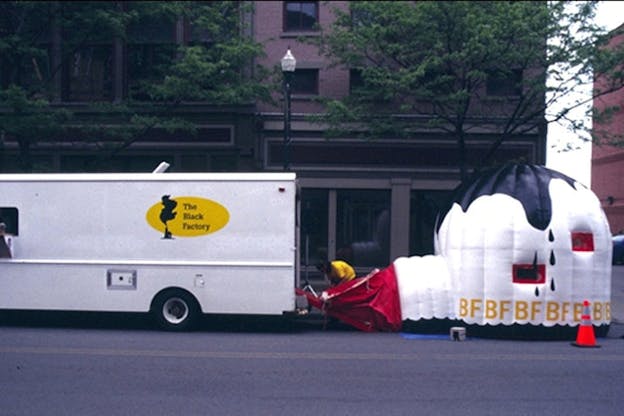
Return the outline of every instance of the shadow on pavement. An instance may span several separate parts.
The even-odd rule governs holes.
[[[58,328],[96,329],[161,331],[154,322],[151,315],[147,313],[116,313],[94,312],[42,311],[26,311],[6,310],[0,312],[0,326],[9,327]],[[324,329],[331,330],[355,330],[337,321],[330,321],[326,323],[320,318],[297,320],[289,320],[279,316],[235,315],[202,315],[198,321],[194,331],[221,332],[258,332],[277,333]]]

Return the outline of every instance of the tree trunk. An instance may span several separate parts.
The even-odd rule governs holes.
[[[457,150],[458,152],[458,165],[460,173],[460,181],[464,181],[468,179],[468,170],[466,164],[466,149],[465,138],[463,133],[459,133],[457,142],[458,146]]]

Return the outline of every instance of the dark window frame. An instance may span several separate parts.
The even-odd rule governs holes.
[[[320,24],[319,13],[319,1],[283,1],[283,32],[296,32],[317,31]],[[307,15],[303,11],[303,5],[314,5],[314,23],[306,23],[303,18]],[[299,6],[298,9],[299,16],[297,24],[293,24],[292,20],[289,16],[289,10],[297,8],[291,6]]]
[[[521,96],[523,88],[523,71],[520,69],[514,69],[504,72],[493,71],[487,74],[486,83],[486,95],[489,97],[517,97]]]
[[[512,273],[513,283],[522,284],[542,284],[546,283],[546,271],[545,264],[512,264]]]
[[[392,202],[391,201],[391,189],[378,190],[374,189],[357,189],[343,188],[336,191],[337,204],[336,209],[336,259],[344,260],[356,267],[382,267],[390,262],[390,244],[391,238],[390,223]]]
[[[297,95],[319,95],[319,69],[296,69],[294,75],[292,86],[292,94]]]
[[[595,252],[594,244],[593,233],[589,232],[571,232],[571,243],[573,252]]]
[[[92,43],[86,44],[77,49],[70,55],[66,56],[62,68],[62,101],[67,102],[78,102],[109,101],[113,99],[113,80],[114,54],[114,44],[110,43]]]
[[[9,206],[2,206],[0,209],[0,222],[5,223],[6,227],[6,233],[15,236],[19,236],[19,210],[17,207]]]
[[[365,84],[361,68],[351,68],[349,71],[349,94],[353,94],[356,90],[365,86]]]

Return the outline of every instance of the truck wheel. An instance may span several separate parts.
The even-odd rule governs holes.
[[[199,308],[194,297],[187,292],[173,289],[162,292],[153,301],[151,311],[159,327],[165,330],[174,331],[184,331],[193,329],[196,323],[199,313]]]

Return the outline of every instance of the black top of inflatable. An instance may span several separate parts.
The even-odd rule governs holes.
[[[529,223],[536,229],[545,230],[550,222],[552,214],[552,205],[548,187],[551,179],[562,179],[576,190],[575,180],[559,172],[547,168],[543,166],[526,164],[506,164],[506,165],[481,172],[471,179],[461,183],[455,190],[447,207],[441,213],[436,229],[437,232],[442,222],[454,203],[459,204],[465,213],[471,203],[479,197],[485,195],[492,195],[498,193],[508,195],[520,201],[524,209]]]

